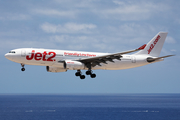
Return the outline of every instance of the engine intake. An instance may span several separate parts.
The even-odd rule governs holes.
[[[77,61],[67,60],[64,62],[64,69],[77,70],[86,68],[84,67],[86,66],[82,63]]]

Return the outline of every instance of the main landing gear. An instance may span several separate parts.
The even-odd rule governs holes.
[[[24,64],[21,64],[22,68],[21,67],[21,71],[25,71],[24,65],[25,66]]]
[[[86,75],[90,75],[92,77],[90,78],[95,78],[96,76],[96,74],[93,74],[91,70],[87,70],[89,71],[86,71]]]
[[[85,79],[85,75],[82,75],[82,72],[80,70],[76,70],[78,71],[74,74],[77,76],[80,76],[81,79]],[[95,78],[96,76],[96,74],[93,74],[91,70],[87,70],[89,71],[86,71],[86,75],[90,75],[92,77],[90,78]]]
[[[81,79],[85,79],[85,75],[82,75],[82,72],[80,70],[76,70],[78,71],[74,74],[77,76],[80,76]]]

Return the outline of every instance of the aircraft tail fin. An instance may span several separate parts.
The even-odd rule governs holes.
[[[152,39],[151,40],[145,47],[144,49],[136,53],[136,55],[143,54],[149,55],[155,57],[159,57],[161,51],[167,35],[169,33],[165,32],[160,32]]]

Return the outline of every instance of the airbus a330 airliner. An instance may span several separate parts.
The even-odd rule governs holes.
[[[111,54],[107,53],[87,52],[77,51],[59,50],[45,49],[27,48],[23,48],[11,50],[9,53],[5,54],[5,57],[10,60],[14,62],[20,63],[22,67],[21,71],[25,71],[24,65],[35,65],[46,66],[46,70],[49,72],[65,72],[68,70],[76,70],[78,71],[74,74],[82,79],[85,79],[85,75],[83,75],[81,71],[82,70],[87,70],[86,75],[90,75],[92,79],[93,78],[97,77],[95,76],[97,75],[92,72],[92,70],[102,69],[107,70],[114,70],[127,69],[146,65],[152,63],[153,63],[165,60],[163,58],[169,57],[174,55],[169,55],[161,57],[159,57],[162,48],[167,35],[167,32],[159,32],[150,42],[144,45],[137,49],[127,51],[123,52],[113,53]],[[131,55],[127,55],[127,53],[130,53],[138,51],[137,53]]]

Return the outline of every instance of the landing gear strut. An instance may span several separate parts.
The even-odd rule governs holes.
[[[22,68],[21,67],[21,71],[25,71],[24,65],[25,66],[24,64],[21,64]]]
[[[85,75],[82,75],[82,72],[80,70],[76,70],[78,71],[74,74],[77,76],[80,76],[81,79],[85,79]]]

